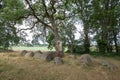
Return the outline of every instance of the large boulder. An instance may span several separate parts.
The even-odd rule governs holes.
[[[33,52],[29,52],[25,54],[25,57],[33,57],[34,55],[34,53]]]
[[[21,51],[20,55],[22,56],[26,56],[24,55],[29,51],[24,50],[22,51]]]
[[[42,60],[49,61],[53,60],[56,54],[55,52],[46,52],[40,55],[42,56],[40,57]]]
[[[54,59],[54,63],[57,65],[63,64],[63,61],[61,57],[55,57]]]
[[[81,55],[80,59],[80,63],[84,66],[94,65],[93,64],[93,59],[91,55],[87,54],[82,54],[84,55]]]
[[[107,68],[111,70],[114,70],[118,68],[116,65],[109,61],[106,61],[104,60],[100,62],[100,65]]]
[[[39,50],[34,52],[35,54],[38,53],[43,54],[43,52]]]
[[[62,52],[53,51],[49,51],[49,53],[54,54],[54,57],[62,57],[60,58],[64,57],[64,53]]]
[[[39,59],[40,59],[42,54],[44,54],[40,51],[36,51],[35,53],[34,51],[34,56],[32,57]]]

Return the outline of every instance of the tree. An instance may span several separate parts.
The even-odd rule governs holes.
[[[74,24],[74,21],[72,20],[70,21],[68,23],[68,21],[64,23],[64,24],[63,28],[61,32],[63,31],[62,35],[66,35],[64,36],[63,37],[63,38],[65,45],[68,49],[69,51],[70,49],[70,53],[73,54],[74,53],[75,43],[75,38],[76,28]]]
[[[62,40],[59,33],[60,33],[59,31],[60,25],[62,22],[62,20],[64,20],[66,12],[64,6],[64,1],[54,0],[48,0],[50,1],[44,0],[37,0],[33,3],[29,0],[25,0],[26,4],[30,7],[28,8],[31,12],[31,16],[33,16],[35,20],[34,21],[37,25],[37,23],[39,24],[43,27],[49,29],[52,33],[54,35],[55,41],[55,48],[57,52],[57,54],[62,56],[63,55]]]
[[[74,2],[76,6],[75,7],[76,11],[74,12],[76,12],[78,17],[79,17],[80,20],[82,20],[83,24],[84,38],[84,44],[85,52],[88,53],[90,52],[90,40],[89,35],[91,24],[90,20],[92,12],[91,8],[92,6],[91,5],[91,1],[89,0],[83,0],[85,1],[81,0],[75,0]]]
[[[7,49],[10,45],[15,44],[17,44],[19,41],[19,37],[17,35],[15,26],[17,23],[21,23],[21,16],[22,18],[25,14],[25,10],[22,8],[24,8],[23,3],[19,0],[0,0],[0,48],[3,49]]]
[[[112,46],[114,42],[116,48],[116,52],[118,52],[117,41],[117,36],[119,32],[118,29],[119,29],[118,25],[119,23],[119,19],[120,11],[119,13],[120,1],[118,0],[104,0],[96,1],[98,0],[94,0],[92,1],[94,13],[93,14],[94,18],[93,22],[94,20],[94,26],[97,25],[97,39],[99,48],[100,51],[105,52],[107,51],[108,52],[110,51],[111,53],[112,49],[110,46]],[[100,44],[102,44],[100,45],[104,47],[101,47],[100,47],[99,43]]]

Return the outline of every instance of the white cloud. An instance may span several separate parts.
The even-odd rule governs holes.
[[[83,26],[81,23],[76,23],[75,25],[77,29],[76,33],[75,34],[75,39],[79,39],[81,36],[82,38]]]

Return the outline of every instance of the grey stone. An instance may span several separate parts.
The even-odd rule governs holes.
[[[61,57],[55,57],[54,59],[54,63],[57,65],[63,64],[63,61]]]
[[[55,55],[55,53],[51,52],[47,52],[42,54],[41,55],[41,59],[46,61],[50,61],[54,59]]]
[[[29,52],[25,54],[25,57],[33,57],[34,55],[34,53],[33,52]]]
[[[22,51],[21,51],[20,55],[22,56],[26,56],[24,55],[29,51],[24,50]]]
[[[114,64],[111,62],[107,61],[103,60],[105,61],[101,61],[100,64],[101,65],[111,70],[117,69],[118,67]]]
[[[43,54],[40,50],[36,51],[35,50],[34,54],[38,53]]]
[[[34,52],[34,56],[32,57],[40,59],[41,57],[41,55],[44,55],[40,52]]]
[[[93,65],[93,59],[91,55],[87,54],[82,54],[84,55],[81,55],[80,59],[80,63],[85,66]]]

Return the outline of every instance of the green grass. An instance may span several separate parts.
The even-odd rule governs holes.
[[[32,51],[40,50],[43,51],[55,51],[54,47],[53,49],[48,49],[47,46],[35,47],[31,47],[23,46],[17,47],[19,46],[14,46],[9,49],[11,49],[17,51],[25,50]],[[67,48],[65,48],[65,51],[67,51]]]
[[[13,46],[12,49],[13,50],[17,51],[24,50],[30,50],[34,51],[35,50],[48,51],[55,51],[55,49],[50,50],[49,48],[48,50],[47,46],[45,47],[46,46],[40,47],[27,47],[21,46],[23,47],[19,47],[15,46],[17,47]]]

